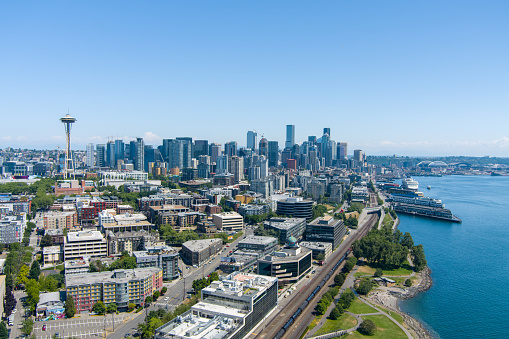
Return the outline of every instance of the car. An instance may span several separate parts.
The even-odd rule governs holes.
[[[169,299],[169,297],[167,297],[163,299],[165,300],[163,301],[168,301]]]
[[[46,329],[46,325],[45,323],[42,327],[42,330],[45,331]]]
[[[213,261],[209,261],[209,264],[213,263],[211,262]]]

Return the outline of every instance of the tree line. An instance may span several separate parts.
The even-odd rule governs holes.
[[[371,230],[366,236],[359,240],[356,240],[353,245],[353,252],[356,257],[363,257],[372,265],[387,269],[401,267],[410,253],[411,255],[415,270],[420,271],[427,265],[422,244],[415,246],[412,237],[409,232],[403,233],[398,230],[392,232],[390,228],[384,228],[380,230],[376,229]]]

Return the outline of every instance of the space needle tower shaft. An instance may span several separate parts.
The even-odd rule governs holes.
[[[76,122],[76,119],[72,117],[68,114],[59,120],[64,124],[66,136],[66,151],[65,155],[64,176],[65,180],[71,172],[74,177],[74,163],[73,158],[71,152],[71,140],[70,136],[71,128],[72,124]]]

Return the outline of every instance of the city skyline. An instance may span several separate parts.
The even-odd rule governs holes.
[[[106,143],[109,137],[125,137],[125,141],[143,137],[145,144],[160,145],[164,139],[186,136],[221,143],[235,141],[245,147],[247,131],[256,131],[259,140],[263,137],[285,146],[286,125],[295,125],[295,142],[300,144],[310,136],[320,137],[324,128],[331,128],[331,139],[349,144],[350,153],[357,148],[373,155],[439,156],[443,155],[502,156],[509,154],[507,99],[509,69],[506,62],[509,56],[506,35],[509,25],[505,18],[509,4],[503,1],[448,3],[433,1],[420,4],[402,2],[361,4],[326,1],[319,4],[293,2],[219,5],[156,2],[149,5],[114,2],[97,6],[81,3],[36,3],[26,6],[16,3],[0,4],[0,41],[6,52],[0,56],[3,80],[0,84],[0,111],[4,128],[0,134],[0,147],[52,149],[65,147],[65,135],[57,119],[69,112],[79,120],[73,130],[72,149],[85,149],[88,143]]]

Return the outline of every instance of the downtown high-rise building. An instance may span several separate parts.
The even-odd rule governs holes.
[[[106,162],[108,167],[113,168],[116,166],[115,151],[115,143],[112,141],[108,141],[106,145],[106,156],[107,160]]]
[[[87,167],[92,167],[95,165],[94,150],[94,145],[93,143],[89,143],[88,145],[87,143],[86,154],[87,158],[86,163]]]
[[[96,147],[96,166],[99,167],[106,167],[106,145],[102,144],[97,144]]]
[[[347,158],[347,143],[345,142],[339,142],[337,145],[337,157],[339,160],[343,160]]]
[[[193,157],[197,159],[199,158],[199,156],[205,155],[209,155],[209,145],[208,140],[195,140],[194,143],[194,153]]]
[[[287,125],[286,128],[286,138],[285,147],[287,148],[291,148],[295,143],[295,125]]]
[[[224,154],[231,157],[232,156],[236,156],[237,154],[237,142],[235,141],[230,141],[232,142],[225,143]]]
[[[125,145],[123,140],[119,139],[118,139],[116,140],[115,141],[115,167],[117,164],[119,159],[120,160],[124,160],[125,156]]]
[[[279,154],[279,150],[278,141],[269,141],[268,144],[268,166],[271,167],[278,167]]]
[[[244,165],[243,158],[236,156],[230,156],[232,157],[228,157],[229,168],[229,172],[233,174],[235,183],[239,183],[240,181],[244,180]]]
[[[268,142],[266,138],[262,138],[260,141],[259,146],[259,154],[267,157],[268,155]]]
[[[144,142],[143,138],[138,137],[136,140],[135,147],[134,165],[134,169],[138,171],[143,171],[144,169]]]
[[[210,144],[210,150],[211,162],[216,163],[217,161],[217,157],[221,155],[222,153],[221,146],[222,145],[217,143],[214,143]]]
[[[323,134],[327,134],[330,138],[331,134],[331,129],[329,128],[324,128],[323,130]]]
[[[253,131],[248,131],[247,134],[247,148],[253,150],[257,149],[256,148],[256,146],[257,132]]]

